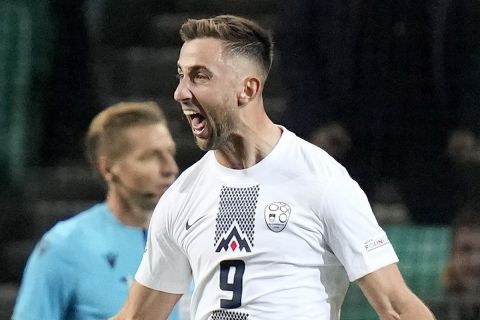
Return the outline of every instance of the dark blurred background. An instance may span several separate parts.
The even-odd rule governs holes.
[[[9,309],[27,257],[38,238],[56,222],[103,198],[102,187],[91,174],[83,157],[83,136],[93,115],[110,104],[123,100],[156,100],[164,107],[178,146],[178,161],[182,171],[201,156],[173,98],[176,81],[176,60],[181,44],[177,31],[187,17],[199,18],[225,13],[242,15],[254,19],[273,33],[276,46],[276,57],[264,95],[268,112],[273,120],[327,150],[345,166],[366,192],[381,224],[403,224],[448,227],[461,205],[480,196],[480,2],[474,0],[398,1],[350,1],[198,0],[163,1],[159,0],[0,0],[0,259],[0,281],[6,285],[0,289],[8,302],[0,302],[0,311]]]

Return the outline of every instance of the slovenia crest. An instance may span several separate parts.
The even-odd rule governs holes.
[[[274,232],[281,232],[286,226],[288,222],[291,213],[291,209],[289,205],[283,202],[273,202],[266,206],[264,213],[265,221],[269,229]]]

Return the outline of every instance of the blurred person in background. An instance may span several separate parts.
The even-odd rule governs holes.
[[[378,222],[381,226],[390,225],[408,224],[411,223],[410,214],[398,184],[392,180],[385,179],[377,182],[374,188],[371,200],[372,205],[372,209]]]
[[[451,161],[458,166],[471,163],[480,162],[480,142],[476,137],[474,132],[468,129],[456,129],[451,132],[448,138],[447,145],[447,154]]]
[[[337,122],[330,122],[326,124],[318,127],[310,134],[309,141],[314,144],[321,148],[329,154],[336,160],[345,166],[348,159],[349,151],[351,150],[352,144],[351,138],[348,132],[342,125]]]
[[[86,155],[92,167],[106,184],[106,200],[65,221],[58,223],[44,235],[33,251],[26,266],[12,319],[16,320],[41,319],[105,319],[117,312],[124,302],[133,276],[141,260],[145,245],[148,224],[153,210],[161,196],[177,177],[178,169],[174,156],[176,147],[167,126],[167,121],[160,107],[155,102],[128,102],[110,106],[95,116],[91,123],[86,136]],[[171,319],[176,319],[174,312]]]
[[[372,208],[379,225],[400,224],[410,223],[410,214],[402,196],[401,191],[397,183],[393,180],[383,179],[375,181],[372,194]],[[332,121],[315,129],[309,136],[309,141],[324,150],[340,163],[349,169],[349,173],[354,171],[354,166],[350,166],[350,152],[352,148],[352,140],[347,130],[338,122]]]
[[[476,320],[480,319],[480,198],[465,205],[459,212],[454,221],[452,226],[453,230],[453,234],[451,250],[447,266],[443,274],[443,281],[446,291],[446,297],[447,301],[443,301],[437,308],[443,311],[436,313],[439,315],[446,315],[445,319],[454,320]]]
[[[447,212],[442,216],[442,221],[447,225],[451,224],[455,220],[457,215],[465,204],[480,198],[480,140],[474,131],[464,127],[454,129],[450,131],[446,140],[443,154],[439,157],[442,163],[442,174],[436,177],[438,187],[437,198],[442,200],[442,208],[441,212]]]

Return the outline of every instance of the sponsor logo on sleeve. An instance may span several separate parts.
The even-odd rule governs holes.
[[[371,239],[369,240],[364,243],[364,246],[367,252],[370,252],[374,250],[384,246],[390,243],[386,235],[382,235],[378,237],[373,239]]]

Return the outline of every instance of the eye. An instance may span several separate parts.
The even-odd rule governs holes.
[[[209,80],[210,78],[208,74],[201,72],[199,72],[194,74],[194,79],[199,80]]]
[[[183,79],[184,77],[184,75],[180,73],[178,74],[176,74],[176,78],[179,80]]]
[[[143,161],[147,161],[151,159],[152,157],[153,159],[153,154],[151,153],[145,153],[138,157],[138,160]]]

